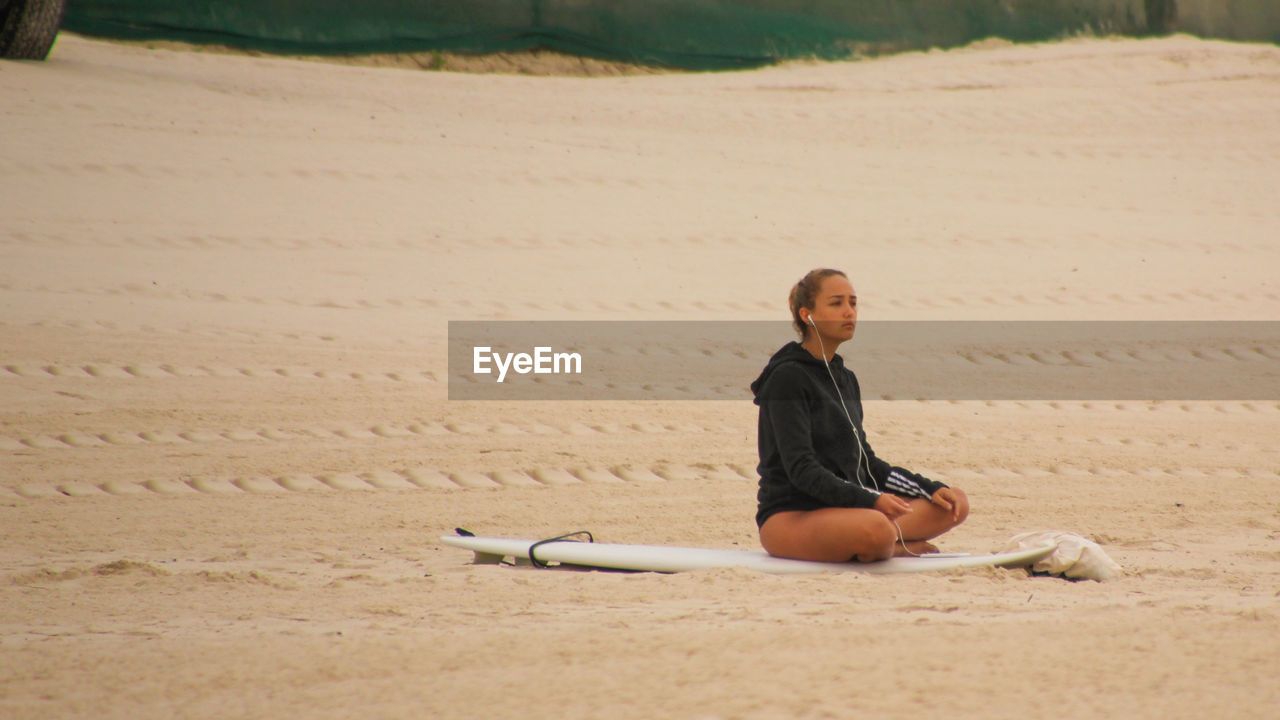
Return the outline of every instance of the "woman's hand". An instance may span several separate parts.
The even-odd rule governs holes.
[[[912,508],[906,500],[898,496],[888,493],[882,493],[875,502],[873,507],[884,514],[891,519],[895,519],[910,512]]]
[[[943,487],[933,494],[930,500],[933,504],[937,505],[951,512],[953,521],[959,521],[962,513],[967,514],[967,499],[962,493],[958,493],[949,487]]]

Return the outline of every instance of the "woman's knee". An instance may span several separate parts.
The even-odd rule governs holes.
[[[875,547],[887,546],[892,551],[893,544],[898,540],[898,531],[892,520],[882,513],[877,513],[867,525],[867,543]]]
[[[957,525],[962,524],[968,518],[970,511],[970,504],[966,494],[961,490],[957,488],[951,488],[956,497],[957,513],[957,518],[954,524]]]
[[[898,539],[898,532],[892,521],[886,516],[877,512],[861,527],[860,531],[852,544],[854,551],[853,555],[857,560],[865,562],[886,559],[894,555],[894,546]]]

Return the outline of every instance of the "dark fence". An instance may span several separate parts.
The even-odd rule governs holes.
[[[342,54],[446,51],[484,53],[542,48],[606,59],[693,69],[750,67],[792,58],[830,59],[932,47],[954,47],[990,36],[1021,42],[1043,41],[1082,33],[1142,35],[1180,31],[1228,39],[1280,42],[1280,2],[1273,0],[360,0],[70,0],[63,27],[89,35],[128,39],[161,39],[233,46],[286,54]]]

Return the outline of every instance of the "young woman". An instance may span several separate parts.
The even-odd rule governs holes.
[[[937,550],[928,541],[962,523],[969,513],[968,499],[963,492],[876,458],[866,439],[858,381],[835,350],[853,337],[857,316],[857,297],[844,272],[821,268],[808,273],[790,292],[791,319],[801,338],[776,352],[752,387],[759,410],[758,441],[760,460],[757,522],[763,548],[774,556],[829,562],[881,560],[896,555],[918,555]]]

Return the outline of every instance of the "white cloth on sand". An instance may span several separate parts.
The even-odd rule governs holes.
[[[1014,536],[1006,544],[1002,551],[1017,551],[1057,543],[1057,549],[1031,566],[1031,571],[1063,576],[1072,579],[1092,579],[1098,581],[1106,581],[1122,573],[1121,567],[1095,542],[1076,534],[1060,531],[1031,531]]]

